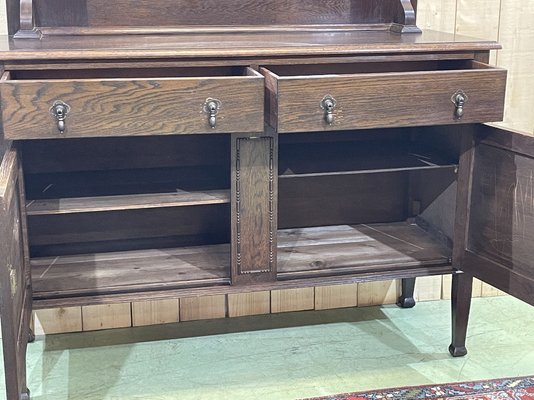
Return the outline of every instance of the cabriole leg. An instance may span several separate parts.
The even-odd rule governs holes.
[[[453,357],[459,357],[467,355],[466,343],[466,339],[468,322],[471,302],[473,278],[472,276],[464,273],[453,274],[452,287],[452,342],[449,347],[449,351]]]
[[[401,280],[401,295],[397,301],[397,305],[402,308],[412,308],[415,306],[414,293],[416,278],[405,278]]]

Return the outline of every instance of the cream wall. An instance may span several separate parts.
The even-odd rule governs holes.
[[[491,59],[492,63],[509,70],[509,74],[504,125],[534,136],[534,70],[532,66],[534,62],[534,1],[508,0],[419,0],[418,24],[421,28],[440,30],[458,34],[496,40],[503,46],[503,50],[494,52]]]
[[[398,294],[398,284],[390,281],[330,287],[264,292],[251,294],[146,302],[37,311],[36,326],[37,333],[50,333],[142,325],[198,319],[316,309],[383,304],[394,302]],[[505,125],[534,135],[534,25],[534,1],[506,0],[419,0],[418,25],[424,29],[432,29],[497,40],[504,46],[503,50],[492,54],[492,62],[509,70],[508,94],[506,106]],[[418,301],[448,298],[450,291],[450,277],[425,277],[417,280],[416,295]],[[477,281],[474,288],[474,296],[499,295],[498,291],[489,286]],[[5,3],[0,1],[0,34],[6,34]]]

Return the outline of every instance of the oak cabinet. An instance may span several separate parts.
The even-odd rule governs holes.
[[[10,37],[0,37],[2,124],[0,182],[0,273],[4,358],[8,400],[28,399],[24,354],[32,335],[28,326],[32,309],[232,294],[402,278],[401,307],[414,307],[413,286],[415,277],[453,273],[452,356],[466,355],[465,342],[473,276],[534,305],[534,204],[532,174],[534,170],[534,138],[485,124],[502,120],[507,71],[488,65],[489,51],[500,47],[496,43],[435,32],[421,32],[415,25],[416,1],[354,0],[317,8],[317,2],[225,0],[216,4],[222,10],[207,17],[202,9],[185,2],[173,2],[180,14],[166,2],[139,1],[130,13],[123,15],[117,3],[88,0],[86,8],[75,3],[8,1]]]

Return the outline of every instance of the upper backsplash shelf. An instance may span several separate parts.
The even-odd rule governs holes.
[[[307,0],[159,0],[7,0],[9,34],[17,38],[39,38],[50,35],[102,35],[125,34],[167,34],[237,32],[340,31],[367,30],[387,30],[399,33],[417,33],[422,31],[416,26],[417,0],[331,0],[325,1]]]

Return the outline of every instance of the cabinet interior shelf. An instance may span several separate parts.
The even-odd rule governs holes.
[[[456,168],[459,160],[449,159],[432,149],[407,143],[396,143],[390,144],[371,142],[336,142],[291,143],[280,146],[279,165],[279,174],[281,179],[305,177],[328,176],[362,174],[446,168]]]
[[[134,194],[128,195],[81,197],[52,199],[32,200],[26,203],[26,212],[30,216],[82,213],[143,209],[173,207],[220,204],[230,203],[230,194],[229,190],[218,190],[190,191],[178,190],[172,193]]]
[[[134,298],[136,293],[159,290],[230,285],[230,246],[225,244],[167,249],[157,249],[37,258],[31,259],[34,298],[38,300],[57,299],[81,296],[131,293]],[[404,270],[421,267],[438,267],[450,264],[450,250],[444,247],[418,226],[406,222],[366,225],[347,225],[279,230],[278,235],[278,281],[328,275],[330,276],[354,274],[372,269],[378,271]]]

